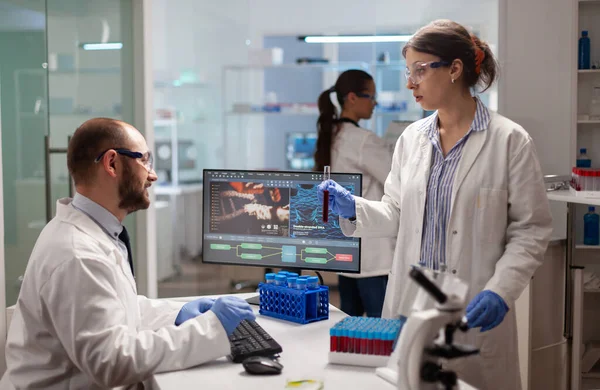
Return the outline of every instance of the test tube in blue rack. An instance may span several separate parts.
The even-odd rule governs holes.
[[[288,275],[287,280],[287,286],[290,288],[294,289],[296,288],[296,284],[297,278]]]
[[[265,279],[266,283],[270,284],[274,284],[275,282],[275,278],[276,274],[274,273],[269,273],[265,274]]]
[[[286,286],[287,284],[287,276],[280,273],[278,273],[275,277],[275,285],[280,286]]]
[[[327,286],[320,286],[317,277],[313,279],[306,277],[295,277],[293,273],[280,272],[278,273],[265,276],[266,283],[259,283],[259,290],[260,300],[259,313],[265,315],[298,323],[305,324],[312,322],[329,319],[329,290]],[[310,289],[308,286],[310,282]]]
[[[307,288],[307,280],[303,278],[297,278],[296,281],[296,288],[299,290],[306,290]]]
[[[405,321],[404,319],[389,319],[362,317],[347,317],[334,325],[330,330],[330,351],[335,352],[350,353],[368,355],[390,356],[392,352],[394,343]]]

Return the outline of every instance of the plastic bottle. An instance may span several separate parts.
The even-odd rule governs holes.
[[[590,69],[590,39],[588,36],[588,30],[583,30],[579,39],[578,52],[578,69]]]
[[[275,278],[276,274],[274,273],[269,273],[265,274],[265,279],[266,283],[270,284],[274,284],[275,282]]]
[[[584,245],[600,245],[600,216],[595,213],[595,207],[593,206],[588,207],[589,212],[584,215]]]
[[[590,168],[591,166],[591,160],[587,155],[587,149],[582,147],[576,161],[576,166],[579,168]]]

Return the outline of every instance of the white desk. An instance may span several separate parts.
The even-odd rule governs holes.
[[[328,329],[347,315],[330,305],[330,315],[328,320],[304,325],[299,325],[265,316],[257,315],[257,322],[284,348],[279,361],[285,367],[280,375],[272,376],[256,376],[247,374],[241,364],[234,364],[224,358],[187,370],[154,375],[152,389],[169,390],[179,390],[188,388],[221,389],[284,389],[287,379],[323,379],[325,389],[367,389],[392,390],[396,387],[375,375],[375,368],[369,368],[328,364],[327,359],[330,343]],[[243,299],[254,294],[236,294]],[[467,386],[461,385],[461,390],[475,390]],[[193,298],[178,298],[177,300],[187,301]],[[257,312],[258,306],[253,306]]]
[[[164,390],[179,390],[192,387],[213,389],[283,389],[287,379],[298,378],[316,378],[324,380],[325,388],[339,389],[349,386],[358,389],[375,388],[385,390],[395,387],[375,375],[374,368],[353,367],[338,365],[328,365],[327,360],[330,343],[328,329],[347,315],[330,305],[330,315],[328,320],[302,325],[263,316],[257,314],[257,322],[284,348],[279,361],[285,367],[280,375],[272,376],[256,376],[247,374],[241,364],[234,364],[224,358],[184,371],[159,374],[154,377],[153,388]],[[254,294],[237,294],[243,298]],[[253,306],[257,313],[259,307]]]

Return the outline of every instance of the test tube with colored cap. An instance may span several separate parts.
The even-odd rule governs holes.
[[[319,281],[318,277],[314,276],[310,276],[312,277],[308,277],[307,284],[307,288],[313,290],[318,289],[319,287]]]
[[[275,280],[276,273],[268,273],[266,274],[265,275],[265,279],[266,283],[270,284],[274,284]]]
[[[335,326],[331,328],[330,329],[330,350],[331,352],[335,352],[337,349],[338,340],[337,331],[337,327]]]
[[[322,218],[323,222],[327,223],[328,221],[329,205],[329,191],[324,189],[323,194],[323,201]],[[324,169],[323,181],[327,182],[330,178],[330,166],[325,166]]]
[[[356,335],[356,330],[353,326],[349,328],[348,333],[348,348],[347,352],[352,353],[354,353],[355,352],[354,347],[354,342]]]
[[[296,281],[296,288],[299,290],[306,290],[307,286],[307,280],[302,278],[297,278]]]
[[[353,349],[353,353],[359,354],[360,352],[360,342],[361,332],[362,326],[358,323],[353,324],[353,326],[354,330],[355,328],[355,336],[353,340],[353,344],[352,349]]]
[[[297,279],[296,277],[292,277],[288,275],[287,280],[287,284],[289,288],[291,288],[295,289],[296,287],[296,283]]]
[[[287,276],[282,274],[277,274],[275,277],[275,285],[280,286],[286,286]]]

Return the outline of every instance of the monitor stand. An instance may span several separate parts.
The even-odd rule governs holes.
[[[259,306],[260,302],[260,298],[259,294],[257,294],[253,296],[246,299],[246,303],[247,301],[250,305],[254,305]]]

